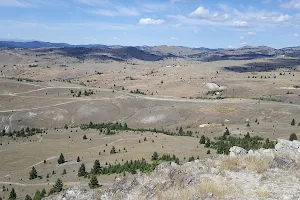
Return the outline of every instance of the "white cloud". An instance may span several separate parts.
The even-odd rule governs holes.
[[[234,27],[241,28],[245,28],[249,26],[247,21],[234,21],[233,24]]]
[[[126,7],[118,5],[114,6],[113,5],[113,9],[102,9],[90,10],[87,12],[94,14],[106,16],[112,16],[110,17],[119,16],[139,16],[140,14],[137,10],[136,8]]]
[[[234,48],[234,46],[230,45],[227,47],[230,49]]]
[[[1,0],[0,3],[0,7],[34,7],[34,6],[31,2],[19,0]]]
[[[256,32],[249,32],[246,34],[251,35],[256,35]]]
[[[119,38],[118,37],[114,37],[111,39],[115,40],[119,40]]]
[[[296,33],[295,33],[291,36],[296,37],[300,37],[300,34]]]
[[[175,37],[171,37],[170,40],[178,40],[180,38]]]
[[[142,18],[141,20],[140,18],[139,24],[144,25],[156,25],[163,24],[164,22],[164,20],[160,19],[154,20],[156,19],[148,18]]]
[[[240,36],[240,39],[243,40],[244,38],[244,36]]]
[[[284,2],[281,3],[281,7],[285,8],[300,9],[300,0],[291,0],[287,2],[282,3]]]
[[[167,3],[146,3],[141,5],[143,13],[144,12],[148,12],[152,13],[150,12],[164,11],[168,10],[170,7],[171,6]]]
[[[292,17],[290,15],[286,14],[287,15],[281,15],[277,18],[274,19],[274,22],[285,22],[291,19]]]
[[[208,11],[210,10],[203,8],[205,7],[199,6],[196,10],[189,14],[190,17],[195,18],[206,18],[208,17],[210,12]]]
[[[247,42],[244,42],[240,44],[243,46],[247,45]]]

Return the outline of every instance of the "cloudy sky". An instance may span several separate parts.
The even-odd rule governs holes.
[[[178,45],[194,47],[226,48],[231,47],[237,48],[246,45],[258,46],[265,45],[278,48],[289,46],[300,46],[300,0],[171,0],[0,0],[0,38],[7,39],[39,40],[53,42],[65,42],[73,44],[97,44],[144,45]]]

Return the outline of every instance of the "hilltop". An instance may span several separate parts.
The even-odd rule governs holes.
[[[48,200],[81,200],[88,199],[92,200],[101,199],[105,200],[114,199],[187,199],[205,199],[207,200],[220,199],[300,199],[300,193],[298,189],[300,186],[299,181],[300,175],[299,171],[300,145],[300,141],[294,141],[278,140],[275,149],[260,149],[256,151],[251,150],[247,152],[246,150],[239,147],[231,147],[229,156],[220,155],[209,158],[186,163],[182,165],[178,165],[174,163],[162,163],[149,175],[141,173],[124,178],[117,179],[113,185],[104,190],[82,190],[78,187],[72,188],[65,191],[60,194],[45,198]]]

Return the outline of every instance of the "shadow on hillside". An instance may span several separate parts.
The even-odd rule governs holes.
[[[300,66],[300,60],[296,59],[291,60],[283,59],[277,59],[270,62],[255,62],[246,64],[243,66],[234,66],[224,67],[225,70],[231,71],[239,73],[254,72],[269,72],[278,69],[283,68],[293,70],[295,70],[297,66]]]

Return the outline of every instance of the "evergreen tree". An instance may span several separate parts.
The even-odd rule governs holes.
[[[15,200],[17,197],[17,195],[14,189],[15,188],[12,188],[10,193],[9,196],[9,200]]]
[[[293,119],[291,123],[292,126],[296,125],[295,124],[295,119]]]
[[[290,142],[291,141],[297,140],[297,137],[295,133],[292,133],[289,138]]]
[[[86,175],[86,169],[84,164],[83,162],[78,171],[78,177],[81,177]]]
[[[42,198],[41,192],[38,190],[37,190],[33,199],[34,200],[41,200]]]
[[[102,168],[101,168],[99,160],[95,160],[92,171],[92,173],[97,174],[101,173]]]
[[[41,192],[41,196],[44,197],[45,197],[46,193],[46,190],[44,188]]]
[[[201,144],[205,144],[206,143],[206,139],[204,135],[202,135],[199,142]]]
[[[205,146],[206,148],[210,147],[211,143],[210,144],[210,139],[208,137],[206,140]]]
[[[79,155],[77,158],[77,162],[80,162],[81,161]]]
[[[66,169],[65,168],[62,173],[62,175],[68,174],[67,173]]]
[[[193,156],[189,158],[188,161],[189,162],[191,162],[195,160],[194,156]]]
[[[87,136],[85,134],[83,137],[83,140],[87,140]]]
[[[65,163],[65,159],[62,153],[61,152],[59,159],[57,160],[58,164],[62,164]]]
[[[115,154],[116,152],[115,146],[113,146],[110,152],[110,154]]]
[[[38,177],[37,172],[35,168],[36,167],[32,167],[32,169],[29,174],[30,175],[29,179],[32,180]]]
[[[94,175],[93,175],[90,180],[89,187],[92,189],[98,188],[99,186],[99,184],[96,176]]]
[[[25,200],[32,200],[31,196],[27,195],[25,196]]]
[[[63,187],[63,182],[59,179],[58,179],[53,186],[54,187],[50,190],[49,194],[57,193],[62,191]]]
[[[224,133],[224,135],[229,136],[230,134],[230,133],[227,127],[226,128],[226,129]]]
[[[158,160],[159,156],[157,152],[154,152],[152,156],[152,160],[154,160],[154,161]]]

